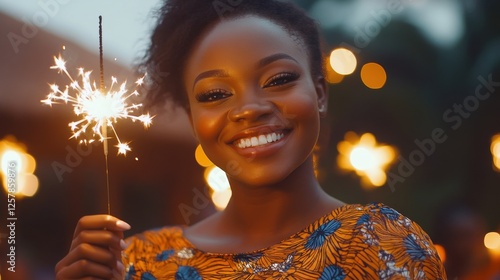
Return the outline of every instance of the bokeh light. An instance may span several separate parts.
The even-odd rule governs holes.
[[[367,187],[379,187],[385,185],[387,178],[386,171],[396,157],[396,150],[394,147],[387,145],[379,145],[374,135],[370,133],[366,133],[360,136],[353,132],[347,132],[342,142],[338,143],[337,147],[339,154],[337,161],[339,168],[348,171],[354,171],[361,179],[362,186]]]
[[[361,72],[361,79],[365,85],[366,86],[371,89],[378,89],[382,88],[385,84],[387,80],[387,75],[385,70],[381,65],[377,63],[371,62],[372,63],[367,63],[362,67]]]
[[[220,211],[225,209],[230,199],[232,194],[231,189],[225,189],[227,190],[212,193],[212,195],[211,197],[216,209]]]
[[[205,179],[210,188],[212,193],[211,197],[214,204],[218,210],[223,210],[226,206],[231,196],[231,192],[230,185],[225,172],[217,166],[206,167],[205,174]]]
[[[377,163],[377,160],[372,150],[366,147],[365,147],[359,146],[361,147],[356,147],[352,149],[349,159],[351,164],[355,169],[360,170],[367,170],[375,167]]]
[[[207,168],[205,172],[205,178],[209,186],[214,192],[223,191],[230,188],[229,182],[227,178],[226,174],[223,170],[216,166],[212,166],[212,167]]]
[[[200,166],[205,167],[204,178],[208,186],[211,193],[211,198],[213,203],[218,210],[223,210],[226,206],[230,199],[231,195],[231,191],[229,182],[226,173],[221,169],[213,164],[203,151],[201,145],[198,145],[195,151],[195,158],[197,162]]]
[[[330,64],[333,70],[339,74],[344,75],[349,75],[353,73],[357,66],[357,60],[353,52],[347,49],[343,48],[337,48],[332,51],[330,55]]]
[[[208,167],[213,166],[213,164],[208,158],[204,152],[201,145],[198,145],[195,151],[195,158],[198,164],[203,167]]]
[[[497,134],[492,137],[490,149],[492,154],[493,166],[493,167],[496,171],[500,172],[500,134]]]
[[[332,84],[336,84],[341,83],[345,76],[338,73],[334,70],[333,69],[330,62],[330,58],[326,58],[325,61],[325,66],[326,76],[325,78],[328,83]]]
[[[11,163],[15,163],[15,170],[16,188],[15,192],[16,198],[31,197],[35,195],[38,190],[39,183],[37,177],[33,174],[36,168],[36,162],[33,156],[27,153],[26,152],[26,147],[20,143],[12,136],[8,136],[0,141],[0,176],[2,179],[2,184],[6,193],[10,193],[8,186],[8,178],[9,174],[12,174],[12,168],[8,168]]]
[[[486,234],[484,238],[484,243],[485,247],[492,250],[496,250],[500,251],[500,233],[496,232],[490,232]]]

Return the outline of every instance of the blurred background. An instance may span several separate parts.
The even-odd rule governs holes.
[[[327,192],[348,203],[382,202],[396,209],[421,225],[438,246],[445,263],[449,279],[500,279],[500,18],[500,2],[491,0],[355,0],[295,0],[320,23],[324,36],[329,88],[329,116],[324,120],[320,144],[316,151],[317,176]],[[99,81],[98,16],[103,15],[104,75],[108,87],[113,76],[133,89],[135,85],[134,66],[143,54],[154,19],[152,11],[159,6],[160,0],[136,1],[80,1],[60,0],[18,1],[0,0],[0,155],[2,179],[0,220],[15,217],[16,273],[7,272],[8,239],[12,234],[8,227],[0,227],[1,279],[53,279],[53,267],[68,251],[76,222],[83,215],[107,212],[105,162],[101,143],[81,144],[73,138],[68,124],[79,119],[72,111],[72,106],[55,104],[51,107],[40,103],[51,91],[50,84],[57,84],[62,89],[71,82],[68,77],[54,69],[54,56],[61,55],[71,76],[79,82],[78,67],[92,70],[91,79]],[[117,155],[117,139],[110,139],[109,170],[111,213],[133,225],[130,235],[154,227],[173,224],[191,224],[222,208],[230,195],[224,173],[211,164],[198,149],[185,113],[167,105],[166,110],[154,112],[153,125],[146,131],[141,123],[122,120],[114,126],[121,140],[132,148],[126,155]],[[8,162],[17,162],[18,184],[14,209],[8,206]],[[152,73],[152,79],[161,78],[164,73]]]

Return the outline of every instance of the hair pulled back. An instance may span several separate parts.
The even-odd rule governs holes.
[[[219,22],[249,15],[261,17],[270,21],[284,28],[290,35],[299,39],[300,43],[304,45],[307,51],[313,77],[323,76],[322,56],[319,32],[316,22],[312,19],[301,9],[291,3],[278,0],[166,0],[163,6],[158,12],[158,21],[152,35],[149,47],[139,67],[139,71],[148,73],[147,81],[148,95],[147,102],[149,106],[161,105],[169,99],[175,104],[187,109],[188,101],[183,82],[183,75],[185,64],[194,45],[205,30]]]

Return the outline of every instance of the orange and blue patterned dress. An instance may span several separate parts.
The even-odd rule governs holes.
[[[128,239],[128,248],[124,251],[123,260],[126,267],[126,279],[152,280],[157,279],[186,279],[197,280],[220,279],[226,280],[249,279],[317,279],[321,280],[362,279],[446,279],[444,269],[430,238],[418,225],[385,204],[369,204],[367,205],[346,205],[315,221],[306,228],[279,243],[264,249],[242,254],[228,254],[208,253],[196,248],[184,237],[182,227],[167,227],[142,233]]]

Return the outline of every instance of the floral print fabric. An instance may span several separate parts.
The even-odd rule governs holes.
[[[365,279],[446,279],[444,268],[428,235],[416,224],[393,209],[382,204],[369,204],[364,206],[360,205],[346,205],[335,210],[314,222],[310,226],[277,244],[255,252],[240,254],[226,254],[208,253],[194,247],[183,235],[183,227],[167,227],[142,233],[128,239],[128,248],[124,251],[123,260],[126,267],[126,279],[152,280],[157,279],[195,280],[220,279],[226,280],[239,279],[318,279],[322,280]]]

